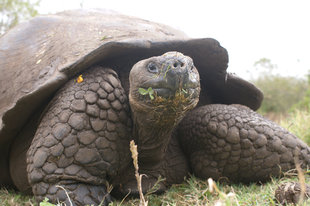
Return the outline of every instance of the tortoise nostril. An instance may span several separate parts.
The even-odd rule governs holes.
[[[174,69],[175,68],[179,67],[183,67],[184,65],[184,63],[180,61],[175,61],[173,64]]]

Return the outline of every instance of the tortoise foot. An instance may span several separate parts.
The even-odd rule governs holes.
[[[33,190],[36,200],[39,202],[43,201],[46,197],[51,202],[55,204],[58,203],[63,203],[66,205],[82,206],[87,205],[108,205],[112,201],[111,196],[107,191],[106,186],[102,185],[99,186],[81,183],[64,184],[60,183],[51,185],[52,184],[47,184],[42,182],[37,184],[33,185]]]

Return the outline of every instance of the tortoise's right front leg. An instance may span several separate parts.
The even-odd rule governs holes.
[[[73,205],[82,205],[80,206],[89,205],[108,205],[112,201],[111,196],[107,190],[105,185],[86,184],[75,180],[70,183],[70,181],[64,182],[57,182],[57,186],[53,183],[49,184],[49,183],[42,182],[36,183],[32,185],[33,192],[35,193],[37,200],[41,202],[46,198],[50,201],[54,203],[63,203],[68,206],[72,204]]]
[[[113,70],[97,67],[83,74],[84,81],[80,83],[71,80],[63,87],[53,99],[46,112],[38,128],[27,155],[27,165],[28,179],[37,200],[42,201],[46,197],[50,199],[53,203],[71,200],[76,205],[98,205],[102,202],[106,205],[111,201],[111,197],[107,190],[107,181],[116,180],[122,170],[130,164],[129,140],[131,133],[131,121],[129,115],[128,101],[124,91],[116,74]],[[69,199],[65,192],[69,193]]]
[[[208,105],[200,107],[189,113],[182,121],[178,128],[178,136],[184,149],[186,154],[189,158],[191,167],[195,175],[202,178],[210,178],[218,179],[226,177],[233,181],[251,182],[252,181],[264,181],[270,179],[270,176],[279,176],[283,172],[295,168],[295,155],[299,159],[303,167],[310,166],[310,149],[306,144],[289,132],[272,122],[264,118],[247,107],[239,105],[218,105]]]

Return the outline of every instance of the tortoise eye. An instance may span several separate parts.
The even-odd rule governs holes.
[[[158,67],[156,66],[157,65],[152,62],[148,64],[147,68],[149,72],[154,73],[158,73]]]

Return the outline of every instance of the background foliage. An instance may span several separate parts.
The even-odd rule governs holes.
[[[264,100],[260,109],[259,112],[263,114],[274,113],[281,114],[285,114],[293,108],[305,108],[309,105],[310,97],[310,75],[308,82],[306,78],[300,78],[289,76],[284,76],[278,73],[277,72],[277,66],[272,63],[270,59],[263,58],[253,64],[260,74],[254,78],[252,77],[250,81],[262,90],[264,94]]]
[[[7,30],[13,27],[20,22],[21,22],[30,18],[38,14],[37,8],[40,4],[40,0],[0,0],[0,35],[4,34]]]

